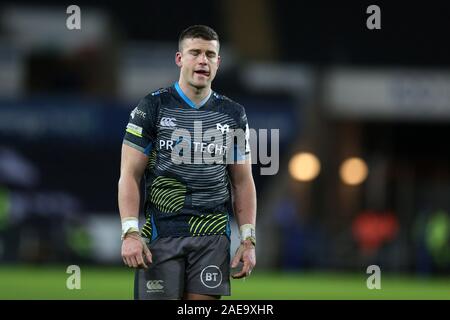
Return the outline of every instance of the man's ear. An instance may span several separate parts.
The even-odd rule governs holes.
[[[181,60],[182,56],[181,52],[176,52],[175,57],[175,62],[178,67],[182,67],[182,62]]]
[[[221,61],[221,57],[219,54],[217,62],[217,67],[219,68]]]

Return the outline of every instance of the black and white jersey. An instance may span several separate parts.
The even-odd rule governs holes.
[[[195,105],[182,91],[176,82],[173,86],[153,92],[142,99],[131,113],[124,138],[124,143],[148,155],[148,163],[145,173],[145,197],[144,208],[147,221],[142,230],[143,236],[153,239],[157,237],[196,236],[218,234],[229,234],[229,216],[233,213],[227,165],[240,160],[248,160],[250,156],[249,133],[246,115],[243,106],[222,95],[212,91],[199,105]]]

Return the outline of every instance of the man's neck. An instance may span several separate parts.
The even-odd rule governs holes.
[[[197,105],[205,99],[209,94],[212,88],[208,87],[200,88],[196,88],[182,81],[178,81],[178,84],[181,89],[186,96],[193,102]]]

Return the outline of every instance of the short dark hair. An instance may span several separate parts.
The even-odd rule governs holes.
[[[189,39],[199,38],[210,41],[215,39],[219,44],[219,37],[217,33],[211,28],[205,25],[194,25],[189,27],[182,31],[179,37],[178,45],[179,47],[179,51],[181,51],[181,44],[184,39],[191,38]]]

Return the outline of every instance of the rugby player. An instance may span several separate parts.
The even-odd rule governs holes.
[[[198,300],[217,299],[230,293],[230,272],[242,261],[242,265],[231,277],[238,278],[249,276],[256,263],[255,251],[256,193],[252,175],[247,118],[243,106],[212,90],[211,85],[220,64],[219,47],[219,38],[216,32],[208,26],[196,25],[186,29],[180,34],[175,61],[180,70],[179,79],[172,86],[155,91],[144,97],[132,111],[127,125],[122,147],[118,198],[122,227],[122,257],[126,266],[136,269],[134,299],[177,299]],[[239,226],[241,242],[230,264],[230,217],[233,213]],[[139,229],[138,218],[140,199],[140,184],[144,176],[145,193],[144,206],[146,221]]]

